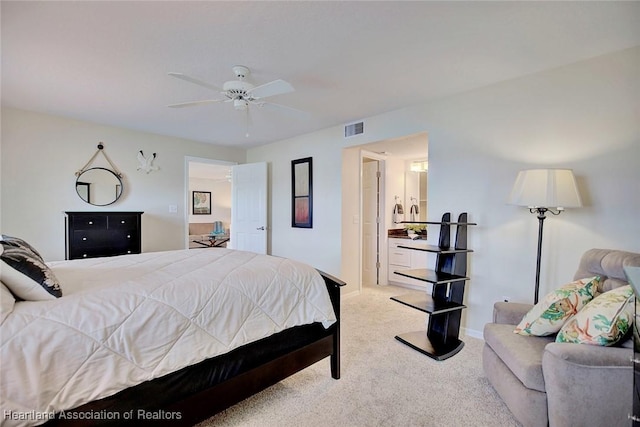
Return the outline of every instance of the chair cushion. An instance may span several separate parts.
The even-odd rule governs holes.
[[[575,314],[596,295],[600,277],[596,276],[588,278],[576,280],[561,287],[549,293],[528,312],[522,319],[513,332],[522,335],[528,335],[543,336],[556,334],[570,317]]]
[[[484,337],[485,341],[511,371],[523,384],[527,388],[543,392],[545,392],[545,386],[542,369],[542,356],[544,351],[544,347],[549,343],[554,341],[554,337],[540,337],[519,335],[513,333],[513,325],[489,323],[484,326]]]
[[[566,322],[557,335],[556,342],[562,342],[608,346],[618,343],[631,328],[634,314],[634,293],[629,284],[601,294],[590,302],[574,316]]]

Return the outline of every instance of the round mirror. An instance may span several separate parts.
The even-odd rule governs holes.
[[[82,200],[94,206],[104,206],[112,204],[119,199],[122,194],[123,187],[121,178],[113,171],[105,168],[95,167],[86,170],[79,175],[76,181],[76,191]]]

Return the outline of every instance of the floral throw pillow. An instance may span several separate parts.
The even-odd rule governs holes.
[[[632,326],[634,311],[635,296],[630,285],[625,285],[601,294],[590,302],[572,318],[564,324],[556,338],[556,342],[577,343],[606,346],[612,346],[622,339]]]
[[[582,279],[569,283],[549,293],[528,312],[514,330],[515,334],[526,335],[543,336],[552,335],[558,332],[566,321],[590,301],[592,300],[597,293],[598,286],[601,280],[599,276],[595,276],[590,278]]]

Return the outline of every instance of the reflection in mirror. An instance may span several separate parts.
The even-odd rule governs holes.
[[[96,167],[88,169],[79,175],[76,182],[76,190],[81,199],[90,204],[96,206],[104,206],[112,204],[119,199],[122,194],[123,187],[121,178],[114,172],[105,168]]]

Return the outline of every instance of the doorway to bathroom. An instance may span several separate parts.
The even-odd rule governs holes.
[[[362,170],[361,177],[361,200],[362,212],[361,217],[362,231],[362,284],[380,284],[381,257],[381,242],[382,224],[381,217],[383,213],[381,203],[384,199],[384,158],[370,152],[363,151],[361,163]]]
[[[427,221],[427,173],[428,141],[427,132],[417,134],[366,144],[352,148],[360,151],[359,220],[360,244],[358,248],[360,263],[360,289],[365,286],[387,285],[393,278],[393,272],[388,272],[388,230],[402,230],[406,227],[403,221]],[[396,205],[402,206],[402,212],[393,213]]]

